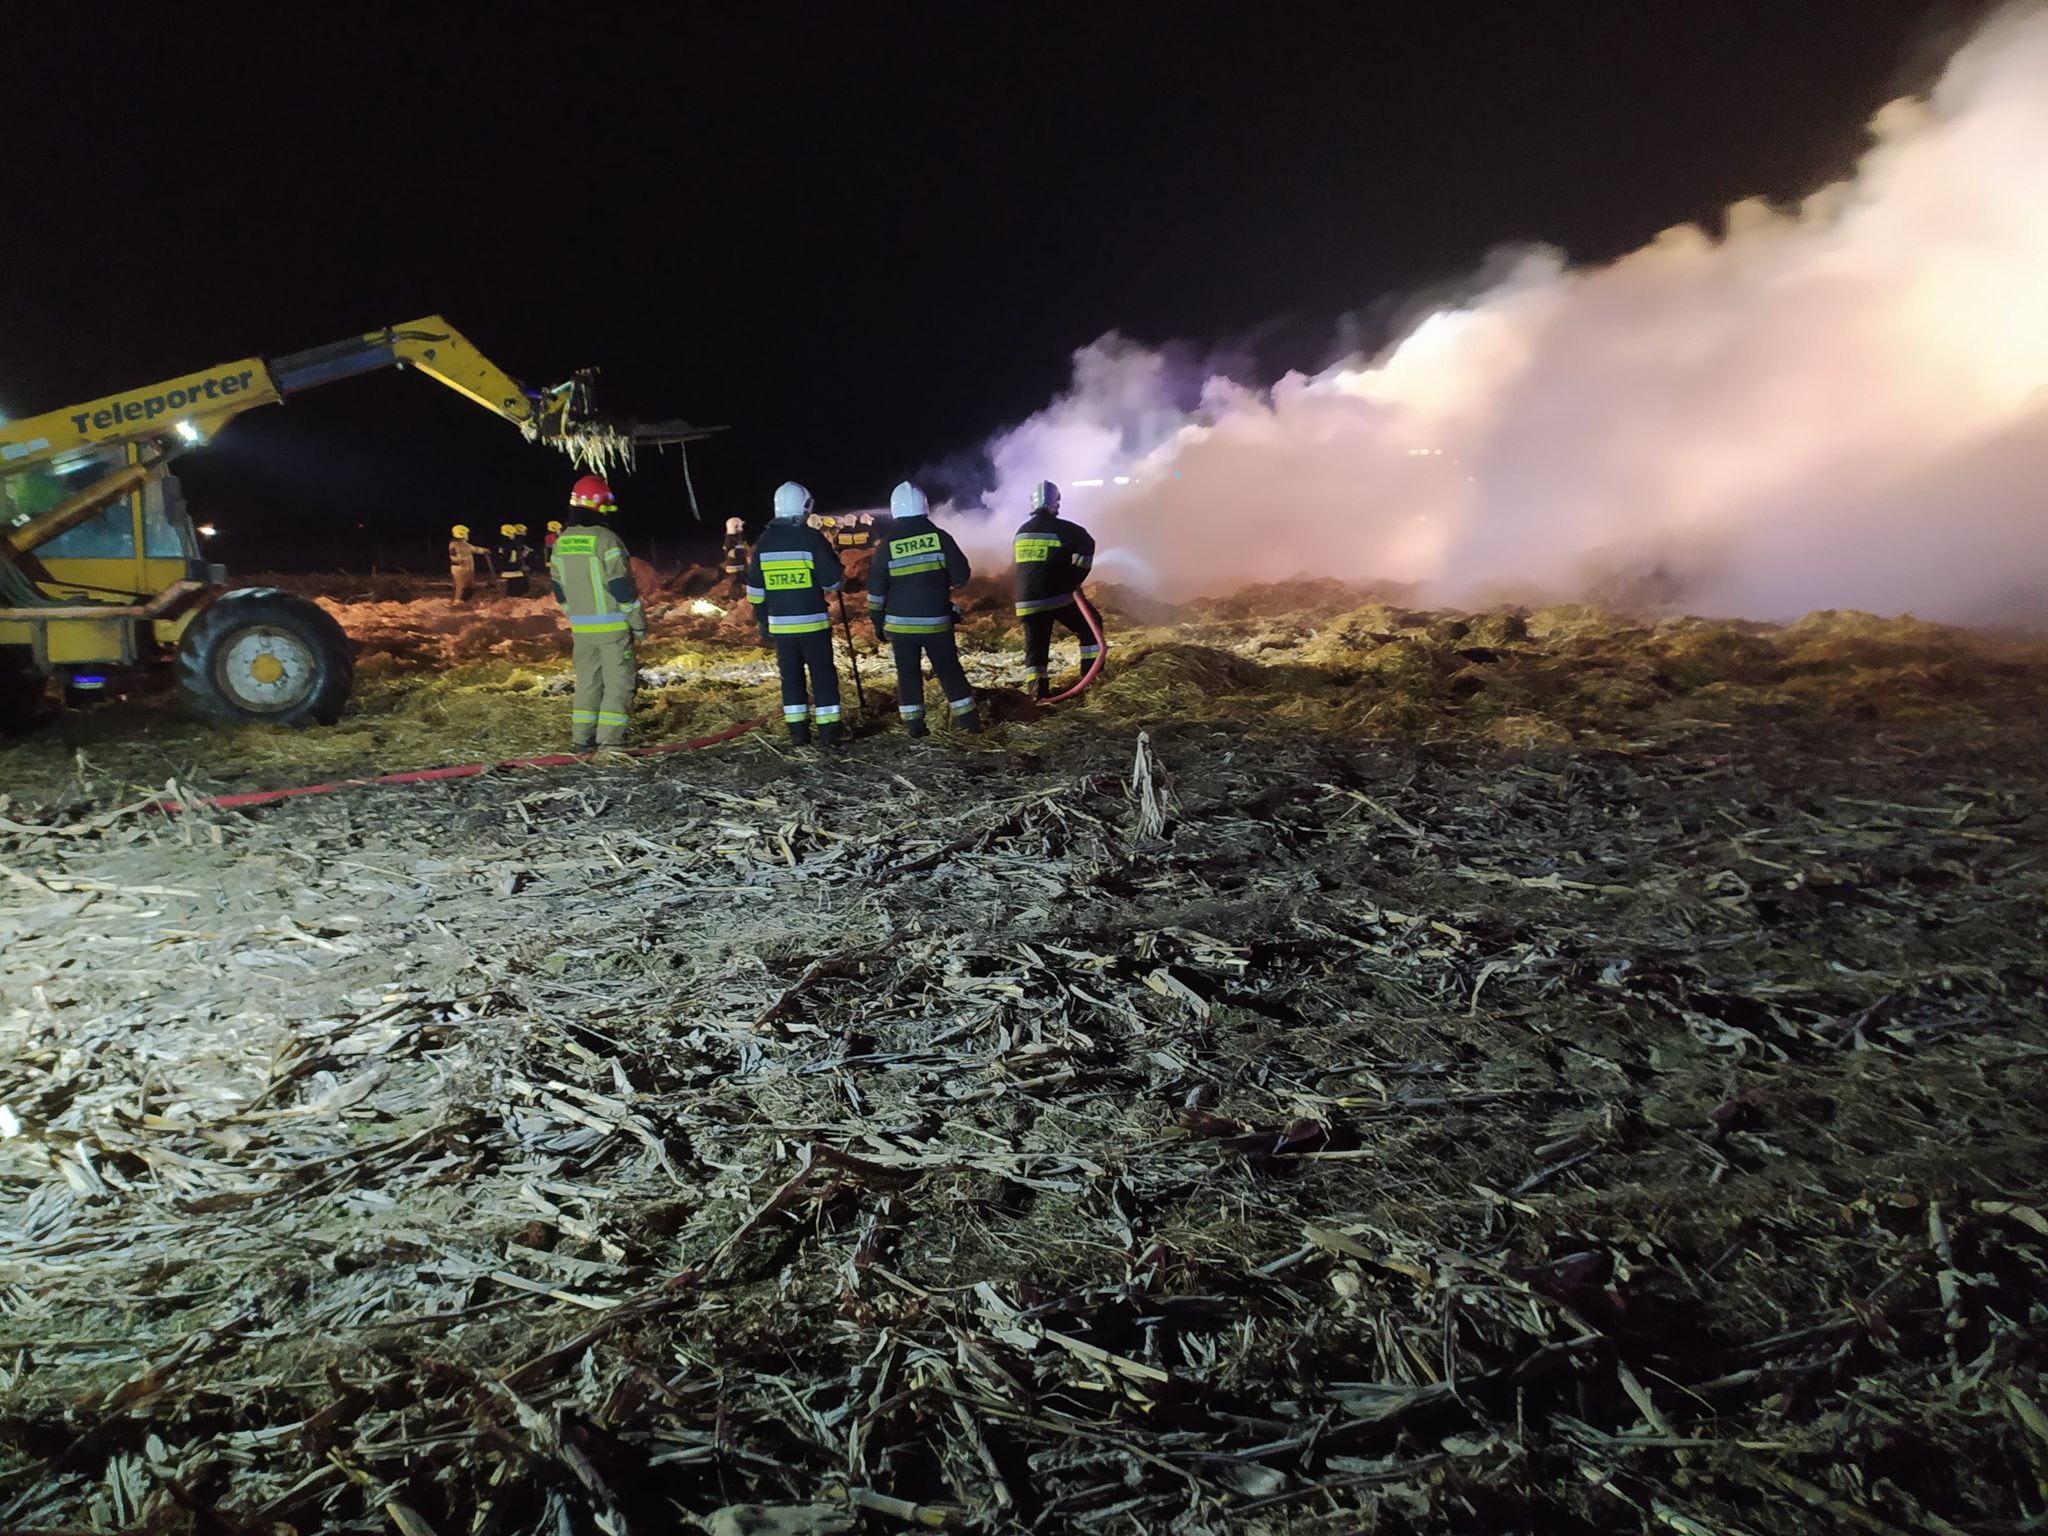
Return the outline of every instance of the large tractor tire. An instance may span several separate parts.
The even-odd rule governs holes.
[[[259,723],[292,726],[335,723],[343,712],[352,687],[354,660],[351,644],[337,621],[311,600],[269,588],[229,591],[202,611],[185,631],[177,655],[178,686],[187,706],[217,724]]]
[[[0,646],[0,734],[10,734],[27,730],[39,722],[48,711],[47,676],[35,666],[30,649],[24,646]]]

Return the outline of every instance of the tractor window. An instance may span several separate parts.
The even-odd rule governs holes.
[[[130,499],[124,496],[105,509],[97,516],[39,545],[34,552],[39,558],[133,558],[136,552],[134,520]]]
[[[181,488],[175,476],[166,474],[157,478],[143,491],[143,532],[145,558],[196,558],[199,548],[187,531],[190,525]]]
[[[126,465],[126,450],[111,450],[56,466],[42,466],[0,480],[0,520],[12,528],[49,511]],[[38,546],[36,554],[62,558],[132,558],[136,551],[130,498],[124,496],[93,519]]]

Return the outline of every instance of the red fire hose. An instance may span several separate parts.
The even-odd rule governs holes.
[[[1097,653],[1089,668],[1074,686],[1043,702],[1048,704],[1060,702],[1075,697],[1091,685],[1100,674],[1106,654],[1106,642],[1099,619],[1086,599],[1078,590],[1074,593],[1075,603],[1096,640]]]
[[[159,800],[151,807],[172,815],[191,808],[238,809],[278,802],[286,799],[330,793],[346,789],[431,782],[468,778],[501,769],[561,767],[583,762],[586,755],[558,754],[434,768],[288,788],[199,797],[186,801]],[[644,757],[700,749],[728,741],[769,722],[770,717],[762,716],[741,723],[724,731],[690,741],[622,749],[627,756]]]

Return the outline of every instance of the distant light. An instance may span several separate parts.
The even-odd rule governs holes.
[[[195,531],[201,538],[212,538],[218,536],[218,529],[210,523],[199,525]]]
[[[1115,476],[1112,482],[1116,485],[1127,485],[1131,483],[1131,476]]]
[[[189,443],[196,443],[200,441],[201,435],[198,429],[189,421],[179,421],[176,425],[177,434],[185,441]]]
[[[1072,484],[1077,487],[1101,487],[1105,482],[1100,478],[1082,479],[1073,481]]]

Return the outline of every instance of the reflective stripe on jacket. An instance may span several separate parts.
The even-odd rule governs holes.
[[[613,530],[596,523],[578,523],[565,527],[557,538],[551,555],[549,575],[574,633],[645,632],[645,623],[625,546]]]
[[[744,578],[749,599],[771,635],[792,635],[830,630],[831,621],[823,598],[840,590],[844,571],[835,550],[820,531],[803,524],[777,520],[762,532]]]
[[[951,589],[965,585],[972,575],[969,563],[951,533],[936,527],[927,516],[896,520],[877,544],[868,573],[869,603],[872,617],[883,618],[891,629],[900,627],[907,633],[937,633],[953,628]]]
[[[1067,605],[1091,569],[1096,544],[1085,528],[1043,510],[1026,521],[1017,531],[1013,542],[1015,596],[1015,611],[1019,616],[1054,610]]]

